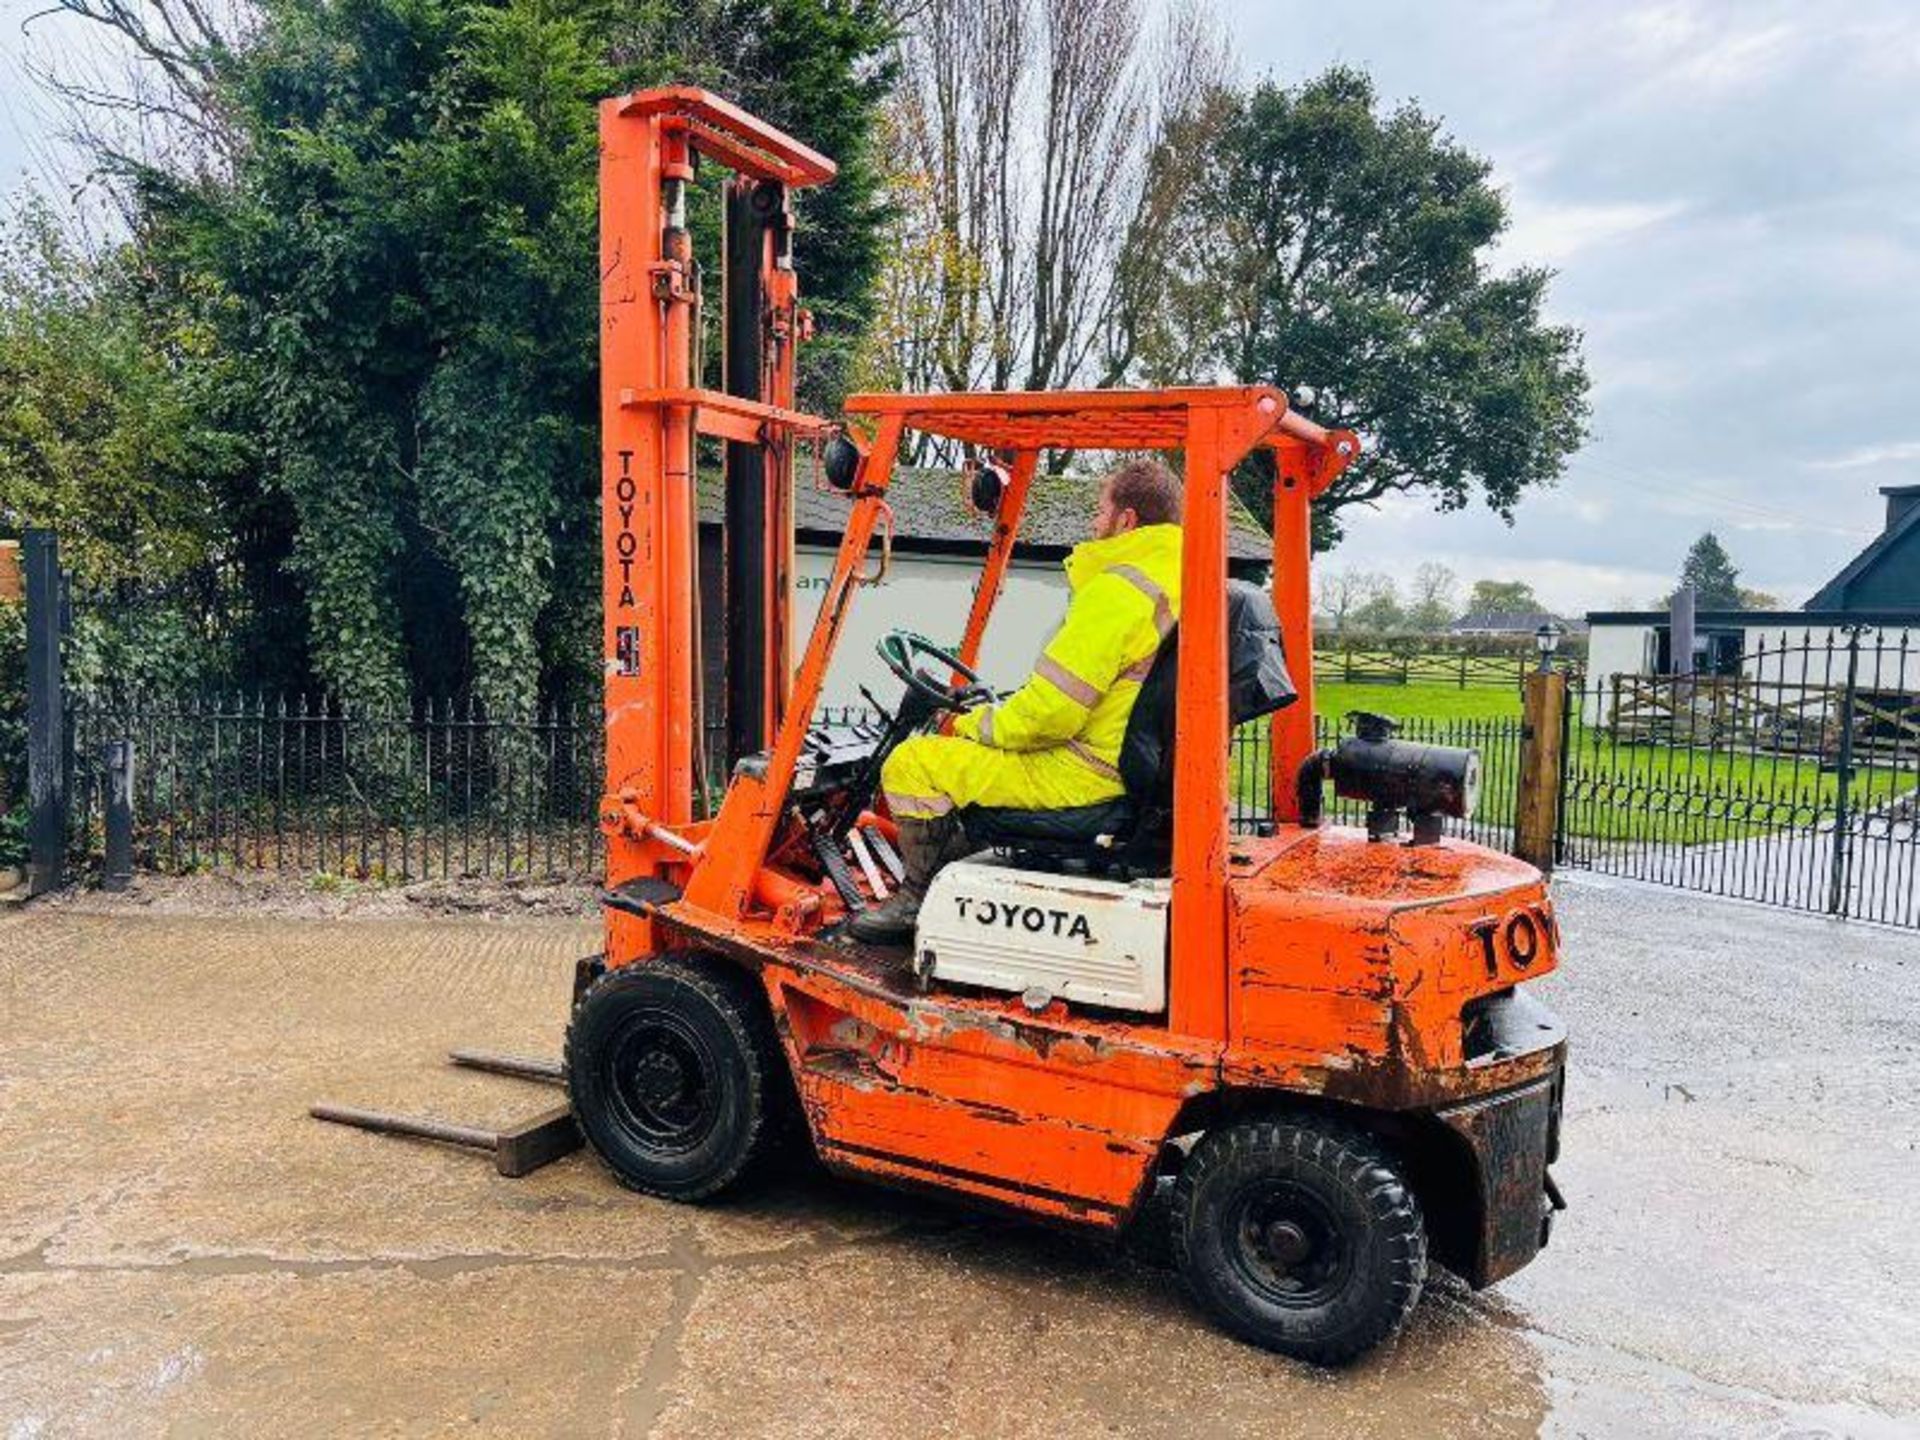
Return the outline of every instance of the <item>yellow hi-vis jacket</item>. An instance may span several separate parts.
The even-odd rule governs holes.
[[[1027,752],[1063,746],[1104,782],[1090,787],[1089,801],[1111,795],[1119,778],[1117,763],[1131,711],[1162,641],[1174,627],[1180,611],[1182,530],[1175,524],[1155,524],[1078,545],[1063,562],[1071,592],[1068,611],[1023,686],[996,704],[967,712],[956,720],[951,733],[999,750]]]

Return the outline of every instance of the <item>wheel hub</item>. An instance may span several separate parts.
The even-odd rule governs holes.
[[[1237,1223],[1237,1264],[1247,1279],[1273,1302],[1290,1306],[1307,1306],[1324,1302],[1343,1282],[1352,1262],[1351,1250],[1332,1213],[1320,1198],[1290,1184],[1265,1189],[1243,1199]]]
[[[637,1015],[610,1049],[607,1074],[618,1116],[625,1127],[643,1144],[677,1152],[699,1144],[715,1121],[719,1108],[713,1057],[699,1037],[677,1017],[657,1010]]]
[[[1278,1265],[1289,1268],[1298,1264],[1309,1256],[1313,1247],[1311,1241],[1299,1224],[1287,1219],[1268,1224],[1262,1237],[1266,1254]]]
[[[680,1098],[687,1089],[687,1074],[684,1064],[676,1057],[663,1051],[653,1051],[643,1056],[635,1066],[634,1087],[637,1097],[650,1106],[666,1106]]]

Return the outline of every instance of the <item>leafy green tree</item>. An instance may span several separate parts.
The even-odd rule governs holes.
[[[1742,608],[1743,592],[1739,584],[1739,573],[1716,535],[1709,531],[1694,542],[1683,562],[1679,582],[1682,588],[1691,586],[1694,591],[1696,607],[1701,610],[1729,610]]]
[[[10,534],[33,525],[55,528],[63,541],[63,561],[91,583],[135,578],[162,583],[181,577],[219,543],[223,513],[218,483],[241,463],[246,446],[218,424],[209,401],[223,374],[206,335],[184,324],[166,330],[148,325],[140,307],[132,254],[123,247],[89,258],[66,239],[46,203],[29,193],[0,222],[0,505],[0,527]]]
[[[1264,81],[1246,94],[1226,94],[1210,142],[1190,153],[1168,150],[1161,162],[1194,167],[1188,205],[1165,267],[1165,316],[1154,329],[1160,337],[1209,337],[1201,357],[1243,381],[1277,383],[1302,398],[1302,409],[1320,423],[1359,431],[1367,453],[1338,479],[1316,506],[1316,540],[1323,547],[1339,539],[1341,510],[1397,492],[1428,493],[1440,510],[1460,509],[1476,496],[1507,519],[1526,490],[1552,482],[1586,436],[1588,382],[1577,332],[1541,318],[1550,272],[1530,266],[1494,274],[1490,250],[1507,223],[1506,203],[1492,180],[1489,163],[1443,133],[1438,122],[1411,104],[1385,112],[1367,75],[1341,66],[1295,88]],[[1143,343],[1143,370],[1156,381],[1192,380],[1195,361],[1180,338],[1172,347]],[[1270,458],[1264,454],[1240,479],[1243,497],[1264,520],[1270,512]]]
[[[28,192],[0,220],[0,532],[41,525],[56,532],[80,593],[68,675],[84,685],[108,674],[126,684],[188,684],[222,679],[226,670],[217,615],[235,598],[229,578],[251,532],[246,507],[238,499],[254,448],[226,401],[236,372],[192,307],[152,306],[137,248],[122,243],[88,254],[64,235],[47,203]]]
[[[1407,616],[1396,585],[1389,576],[1382,574],[1370,577],[1371,583],[1365,598],[1354,612],[1354,625],[1359,629],[1378,634],[1394,632],[1405,628]]]
[[[1488,580],[1475,581],[1467,605],[1467,613],[1505,615],[1539,613],[1546,608],[1536,596],[1528,582]]]

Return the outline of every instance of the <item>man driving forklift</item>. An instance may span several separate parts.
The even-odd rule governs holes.
[[[972,805],[1044,811],[1097,804],[1124,794],[1119,757],[1131,713],[1160,646],[1179,620],[1183,483],[1164,463],[1137,458],[1112,471],[1101,483],[1090,539],[1076,546],[1063,563],[1071,594],[1065,618],[1045,646],[1026,682],[1006,698],[954,717],[941,733],[908,738],[886,759],[881,786],[897,826],[905,879],[888,899],[857,914],[850,926],[852,937],[869,944],[908,945],[931,881],[942,865],[969,852],[959,813]]]

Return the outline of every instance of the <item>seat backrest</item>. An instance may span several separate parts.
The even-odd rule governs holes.
[[[1286,707],[1297,698],[1286,665],[1278,618],[1267,590],[1245,581],[1227,581],[1227,610],[1230,724],[1235,726]],[[1130,715],[1118,762],[1122,780],[1138,814],[1171,804],[1177,713],[1178,625],[1163,640]]]

